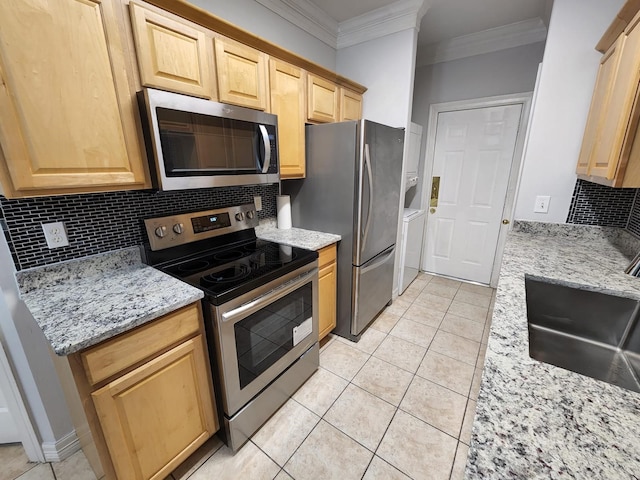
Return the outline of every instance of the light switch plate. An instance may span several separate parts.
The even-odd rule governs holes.
[[[261,211],[262,209],[262,197],[260,196],[254,196],[254,202],[256,210],[257,211]]]
[[[550,196],[537,196],[535,202],[534,209],[534,213],[548,213],[549,206],[550,200]]]
[[[51,249],[68,246],[69,244],[65,227],[63,222],[54,222],[50,223],[42,224],[42,229],[43,229],[48,248]]]

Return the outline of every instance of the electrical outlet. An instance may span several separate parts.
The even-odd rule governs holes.
[[[257,211],[261,211],[262,209],[262,197],[260,196],[254,196],[254,202],[256,210]]]
[[[41,224],[43,229],[48,248],[51,249],[68,246],[69,244],[65,227],[63,222],[53,222],[51,223]]]
[[[535,202],[534,209],[534,213],[548,213],[549,206],[550,200],[550,196],[537,196]]]

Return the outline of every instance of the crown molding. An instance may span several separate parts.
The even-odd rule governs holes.
[[[419,29],[421,19],[426,11],[425,4],[427,0],[398,0],[392,4],[376,9],[354,18],[338,23],[337,49],[340,49],[412,28]]]
[[[411,28],[419,29],[420,20],[432,2],[428,0],[399,0],[389,5],[376,9],[354,18],[339,23],[314,4],[308,0],[255,0],[260,4],[335,49],[343,48]]]
[[[418,56],[417,61],[417,66],[422,66],[459,59],[539,42],[544,41],[547,35],[547,29],[541,18],[534,18],[459,37],[425,46]]]
[[[255,0],[268,9],[297,26],[326,44],[335,49],[337,48],[338,38],[338,22],[331,17],[311,2],[307,0]]]

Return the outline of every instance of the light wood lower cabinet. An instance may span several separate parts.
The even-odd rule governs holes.
[[[278,115],[279,152],[280,174],[282,179],[293,178],[305,178],[305,92],[306,74],[304,70],[281,61],[271,58],[269,62],[270,69],[271,113]]]
[[[336,244],[320,249],[318,262],[319,266],[319,339],[322,339],[336,327],[337,303],[337,279]]]
[[[0,142],[4,161],[0,161],[0,176],[5,197],[17,197],[150,187],[147,160],[143,147],[134,87],[128,67],[129,51],[123,39],[121,20],[118,11],[121,5],[113,0],[2,0],[0,4],[0,133]]]
[[[69,361],[106,478],[128,480],[163,479],[218,430],[218,422],[214,406],[212,381],[199,303],[184,308],[136,329],[71,356]]]
[[[207,98],[217,98],[212,78],[214,71],[212,38],[207,36],[205,32],[188,23],[179,21],[146,8],[141,5],[131,2],[129,6],[141,81],[142,85]]]

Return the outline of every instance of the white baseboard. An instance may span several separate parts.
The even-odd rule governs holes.
[[[81,449],[80,443],[75,431],[74,430],[55,442],[43,442],[42,445],[45,461],[50,462],[59,462],[64,460]]]

